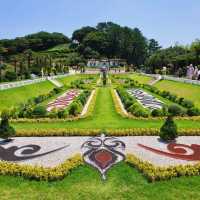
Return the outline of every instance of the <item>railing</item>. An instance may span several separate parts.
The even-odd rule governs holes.
[[[161,79],[175,81],[186,83],[198,85],[200,85],[200,81],[198,80],[191,80],[189,79],[176,77],[164,75],[154,74],[152,74],[140,73],[146,76],[152,77],[154,78],[158,78],[156,77],[160,76],[163,78]]]
[[[69,74],[65,74],[53,76],[41,78],[33,79],[19,81],[15,82],[0,84],[0,90],[5,90],[13,88],[15,88],[23,86],[37,83],[42,82],[49,79],[53,79],[65,77],[71,75],[71,73],[67,73]]]

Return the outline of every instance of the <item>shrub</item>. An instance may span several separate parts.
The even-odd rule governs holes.
[[[15,129],[9,125],[9,115],[7,111],[3,111],[1,115],[1,119],[0,130],[0,137],[4,139],[9,139],[7,138],[11,137],[15,135]]]
[[[6,80],[11,81],[13,81],[17,79],[17,76],[15,72],[13,72],[7,71],[5,74],[5,76]]]
[[[194,103],[192,101],[188,100],[186,100],[184,99],[181,103],[181,105],[187,108],[191,108],[194,107]]]
[[[196,116],[200,115],[200,110],[198,108],[192,107],[191,109],[190,107],[187,111],[187,114],[190,116]]]
[[[163,110],[161,109],[154,109],[151,113],[152,116],[155,117],[163,116]]]
[[[177,105],[173,104],[174,105],[170,105],[168,109],[169,114],[171,114],[173,116],[179,116],[183,114],[184,113],[181,107]]]
[[[139,106],[136,108],[135,109],[133,112],[133,114],[137,117],[143,117],[147,118],[149,115],[148,111],[142,108],[140,108]]]
[[[160,132],[160,137],[162,140],[167,141],[174,140],[178,135],[177,127],[174,121],[173,122],[173,118],[172,116],[168,116],[163,126],[161,127]]]
[[[47,113],[47,111],[45,107],[43,106],[36,106],[33,110],[32,115],[36,117],[44,117]]]
[[[69,106],[68,111],[70,116],[71,115],[75,116],[79,114],[81,110],[81,108],[80,104],[76,103],[78,102],[74,102]]]

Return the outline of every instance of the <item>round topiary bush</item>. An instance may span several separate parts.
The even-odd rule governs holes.
[[[16,133],[14,128],[9,125],[9,115],[7,111],[3,111],[1,115],[0,131],[0,137],[7,140],[10,137],[14,136],[15,134]]]
[[[165,122],[161,128],[160,131],[160,138],[165,141],[171,141],[176,139],[178,135],[177,127],[174,121],[173,122],[173,118],[172,116],[168,116]]]

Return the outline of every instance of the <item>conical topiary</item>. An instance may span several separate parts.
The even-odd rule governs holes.
[[[14,136],[15,134],[15,129],[9,125],[9,117],[8,112],[4,111],[3,111],[1,115],[0,131],[0,138],[7,139],[10,137]]]
[[[160,131],[160,138],[165,141],[169,141],[174,140],[177,138],[178,134],[177,127],[174,121],[173,122],[173,118],[172,116],[168,116],[165,122],[161,128]]]

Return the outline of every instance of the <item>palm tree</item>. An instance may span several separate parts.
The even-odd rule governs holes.
[[[28,69],[27,70],[29,71],[31,66],[31,62],[33,54],[32,50],[31,49],[27,49],[29,50],[24,51],[24,54],[27,59],[27,63]]]

